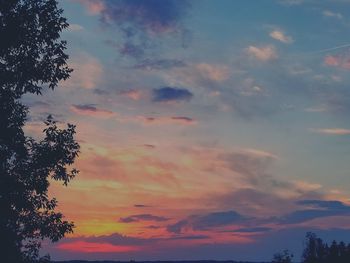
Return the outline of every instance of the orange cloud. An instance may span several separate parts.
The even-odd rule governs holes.
[[[77,242],[59,244],[57,247],[59,249],[75,252],[94,253],[106,253],[111,252],[120,253],[124,253],[132,251],[138,250],[138,248],[134,246],[127,246],[115,245],[107,243],[100,243],[81,241],[75,241]]]

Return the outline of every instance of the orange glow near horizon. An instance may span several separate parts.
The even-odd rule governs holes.
[[[115,245],[107,243],[98,243],[92,242],[79,241],[75,242],[60,244],[56,247],[59,249],[66,250],[74,252],[95,253],[108,253],[113,252],[118,253],[122,253],[139,250],[138,249],[138,248],[134,246],[125,246]]]

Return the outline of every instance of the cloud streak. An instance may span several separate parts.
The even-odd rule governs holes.
[[[350,129],[334,128],[324,128],[322,129],[311,129],[312,132],[327,135],[350,135]]]
[[[78,105],[73,105],[71,106],[71,110],[75,113],[81,115],[89,116],[99,118],[108,118],[112,117],[116,115],[114,112],[107,110],[98,108],[93,104],[80,104]]]

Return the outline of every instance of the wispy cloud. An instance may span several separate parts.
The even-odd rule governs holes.
[[[136,101],[140,100],[140,99],[142,95],[142,91],[140,90],[133,89],[129,89],[127,90],[123,90],[118,93],[123,96],[124,96]]]
[[[324,128],[322,129],[309,129],[313,132],[328,135],[350,135],[350,129],[334,128]]]
[[[282,30],[276,30],[278,29],[274,30],[269,34],[272,38],[284,43],[289,44],[295,41],[293,39],[292,37],[285,34]]]
[[[144,221],[149,221],[162,222],[167,221],[170,219],[162,216],[157,216],[150,214],[139,214],[137,215],[132,215],[127,217],[123,217],[119,219],[119,222],[124,223],[130,223]]]
[[[248,46],[250,47],[246,48],[246,52],[252,57],[256,59],[264,62],[272,60],[279,58],[278,57],[275,47],[271,45],[268,45],[266,46],[259,47],[255,46]]]
[[[337,12],[333,12],[329,10],[325,10],[322,12],[323,16],[327,17],[331,17],[339,19],[343,19],[343,15],[342,14]]]
[[[73,88],[80,88],[91,89],[95,88],[102,78],[103,72],[103,67],[99,60],[92,56],[86,53],[80,53],[72,58],[71,63],[68,65],[74,69],[72,73],[70,78],[60,84],[64,87]]]
[[[166,70],[178,67],[182,67],[186,66],[186,63],[181,60],[177,59],[144,59],[146,60],[142,60],[133,66],[133,68],[137,69],[148,70]]]
[[[137,117],[132,120],[137,121],[138,121],[144,124],[149,125],[185,125],[185,126],[198,124],[196,120],[192,118],[184,116],[174,116],[166,117],[168,116],[156,117],[151,117],[139,116]]]
[[[174,224],[167,226],[167,231],[175,233],[181,233],[184,228],[191,228],[194,230],[206,230],[212,228],[230,225],[234,223],[241,222],[248,218],[240,214],[235,211],[221,211],[219,212],[215,212],[203,215],[194,215],[190,216],[185,219],[181,220]]]
[[[108,118],[112,117],[116,115],[114,112],[107,110],[98,108],[93,104],[81,104],[79,105],[73,105],[71,106],[71,110],[75,113],[79,114],[80,115],[84,115],[93,117],[104,118]]]
[[[174,0],[154,0],[150,1],[136,0],[77,0],[82,4],[86,6],[91,14],[99,14],[103,24],[117,29],[124,38],[119,49],[122,54],[140,58],[144,55],[145,51],[151,48],[155,45],[154,37],[171,36],[180,37],[181,41],[184,46],[189,34],[182,21],[187,14],[190,7],[189,1],[185,0],[180,1]]]

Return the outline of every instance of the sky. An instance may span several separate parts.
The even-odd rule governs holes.
[[[41,138],[46,116],[51,113],[60,124],[71,123],[77,125],[77,139],[81,146],[81,154],[74,165],[81,173],[66,187],[52,181],[49,194],[57,198],[60,211],[76,225],[75,231],[56,244],[45,243],[44,249],[55,260],[79,259],[148,260],[214,259],[255,260],[270,260],[275,252],[289,248],[299,260],[305,233],[311,230],[327,241],[335,239],[350,242],[350,146],[350,0],[272,0],[268,1],[216,0],[59,0],[70,25],[60,36],[67,42],[68,63],[75,71],[54,90],[46,90],[42,96],[27,95],[24,100],[31,110],[26,132],[36,138]]]

